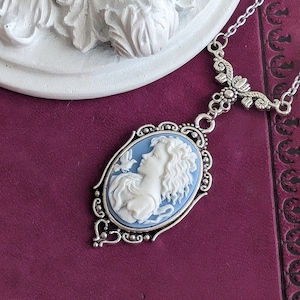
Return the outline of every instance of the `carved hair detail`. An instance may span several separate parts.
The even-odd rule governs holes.
[[[151,142],[152,147],[159,143],[163,143],[169,156],[169,160],[167,164],[165,169],[165,173],[162,179],[161,186],[161,191],[162,199],[166,199],[174,204],[178,201],[180,202],[183,197],[189,192],[189,187],[193,182],[192,172],[197,170],[196,160],[197,158],[191,147],[178,138],[172,137],[160,136],[162,137],[153,138]]]
[[[165,217],[169,216],[173,213],[175,204],[180,202],[190,192],[190,187],[193,183],[193,177],[192,173],[197,170],[196,155],[193,151],[191,146],[177,137],[169,136],[159,136],[151,139],[150,144],[151,151],[144,154],[137,173],[130,172],[131,166],[137,162],[132,157],[132,151],[128,150],[119,160],[113,168],[114,172],[122,172],[112,176],[109,184],[108,195],[112,207],[121,219],[129,223],[133,223],[136,221],[140,223],[155,224]],[[155,215],[154,219],[148,220],[151,215]],[[163,203],[164,200],[170,203]]]

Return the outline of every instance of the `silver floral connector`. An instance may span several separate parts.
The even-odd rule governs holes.
[[[278,113],[282,115],[290,114],[293,95],[288,92],[283,95],[280,100],[276,99],[272,101],[265,95],[263,93],[256,91],[251,91],[250,85],[247,79],[240,76],[234,76],[233,66],[228,61],[224,59],[224,49],[227,43],[223,44],[215,39],[207,47],[208,51],[214,55],[214,68],[218,74],[215,78],[217,81],[226,87],[222,89],[220,93],[215,93],[212,98],[211,102],[209,104],[209,110],[208,114],[212,116],[214,119],[221,114],[230,111],[231,105],[237,101],[237,99],[241,99],[241,102],[246,109],[249,109],[254,106],[258,109],[264,111],[274,109]]]

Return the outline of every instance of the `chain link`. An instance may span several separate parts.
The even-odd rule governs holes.
[[[289,88],[287,92],[287,96],[293,97],[297,92],[300,85],[300,71],[297,76],[296,76],[292,85],[291,88]]]
[[[279,105],[276,109],[277,113],[287,115],[285,114],[290,114],[294,97],[294,96],[297,92],[300,85],[300,71],[297,76],[296,76],[292,85],[285,93],[283,93],[279,101]]]
[[[245,13],[243,15],[239,16],[235,24],[231,25],[228,29],[226,33],[224,33],[220,32],[214,39],[214,43],[215,45],[219,38],[221,38],[223,39],[223,43],[219,41],[222,45],[224,49],[227,46],[229,37],[233,35],[237,32],[237,29],[245,24],[247,19],[252,15],[255,13],[256,9],[264,3],[264,0],[255,0],[255,3],[251,5],[247,8]]]
[[[227,32],[223,34],[224,38],[228,38],[236,33],[238,28],[244,25],[249,17],[254,14],[257,8],[261,6],[264,2],[264,0],[256,0],[255,3],[248,7],[243,15],[239,16],[235,24],[234,24],[228,28]]]

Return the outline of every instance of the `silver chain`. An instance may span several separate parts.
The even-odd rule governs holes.
[[[236,23],[229,27],[226,33],[221,33],[217,36],[222,36],[226,41],[226,46],[228,42],[228,38],[236,33],[238,28],[244,25],[249,17],[254,14],[257,8],[263,5],[264,1],[265,0],[256,0],[253,4],[248,7],[243,15],[239,16],[236,22]],[[297,76],[296,76],[292,85],[288,90],[288,91],[284,93],[281,97],[280,101],[282,106],[286,106],[288,104],[292,104],[293,98],[293,96],[297,93],[300,83],[300,70]]]
[[[218,37],[223,37],[224,41],[225,39],[225,44],[223,44],[223,48],[225,48],[228,43],[228,38],[236,33],[238,28],[244,25],[249,17],[254,14],[257,8],[263,5],[264,1],[265,0],[256,0],[254,3],[247,8],[245,13],[237,18],[237,20],[235,24],[231,25],[228,29],[226,33],[221,33],[215,38],[215,42]],[[286,107],[289,105],[291,105],[294,97],[293,96],[297,93],[300,83],[300,70],[297,76],[296,76],[292,85],[281,97],[280,102],[281,102],[281,106]]]
[[[282,106],[291,106],[294,98],[294,96],[297,92],[300,85],[300,70],[297,76],[296,76],[292,85],[286,92],[282,94],[280,101]]]
[[[264,2],[264,0],[256,0],[254,4],[250,5],[246,10],[246,11],[243,15],[239,16],[235,24],[229,27],[227,31],[224,35],[224,37],[228,38],[236,33],[238,28],[244,25],[249,17],[254,14],[257,8],[261,6]]]
[[[240,76],[233,76],[233,69],[230,63],[224,59],[224,49],[227,45],[230,37],[236,33],[238,28],[244,25],[249,17],[255,13],[256,9],[264,3],[264,0],[255,0],[255,2],[247,8],[245,13],[237,18],[236,23],[229,27],[226,33],[219,33],[207,47],[208,51],[214,55],[214,68],[219,73],[215,78],[222,84],[226,83],[227,87],[223,88],[220,93],[215,93],[212,98],[209,104],[209,112],[198,115],[195,121],[196,126],[200,128],[207,133],[211,132],[215,126],[215,118],[221,114],[228,112],[230,110],[231,106],[238,98],[242,99],[242,104],[248,109],[254,105],[261,110],[266,110],[275,109],[278,114],[286,115],[290,113],[294,96],[297,92],[300,85],[300,71],[297,76],[296,76],[292,85],[285,93],[283,93],[280,99],[269,100],[265,95],[259,92],[251,92],[247,79]],[[209,126],[203,129],[200,124],[204,120]],[[224,41],[220,41],[221,37]]]
[[[227,46],[229,37],[233,35],[237,32],[238,28],[244,25],[249,17],[254,14],[257,8],[261,6],[264,2],[264,0],[256,0],[254,3],[247,8],[245,13],[243,15],[239,16],[236,22],[228,28],[227,32],[225,33],[220,32],[215,38],[214,41],[216,42],[220,36],[221,37],[222,37],[224,41],[223,42],[223,48],[225,48]]]

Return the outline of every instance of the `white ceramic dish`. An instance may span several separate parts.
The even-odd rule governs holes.
[[[167,46],[154,55],[147,57],[130,59],[121,57],[115,54],[114,50],[106,44],[100,45],[86,53],[82,53],[71,46],[68,40],[61,37],[49,30],[41,30],[39,40],[27,46],[21,47],[8,46],[0,42],[0,86],[24,94],[51,99],[71,100],[96,98],[120,93],[132,90],[150,83],[174,71],[198,54],[223,27],[237,6],[239,0],[197,0],[197,14],[181,22],[176,34],[171,38]]]

